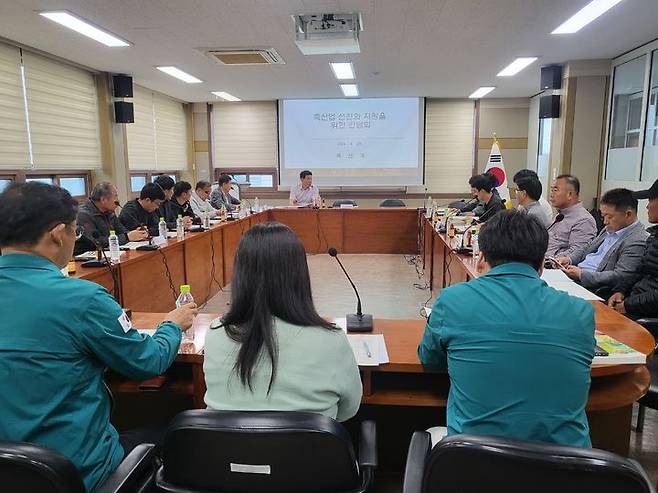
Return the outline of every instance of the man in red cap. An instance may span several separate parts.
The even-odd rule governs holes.
[[[658,317],[658,226],[654,226],[648,229],[650,235],[647,241],[643,257],[634,277],[629,277],[627,281],[617,286],[609,300],[607,304],[617,311],[633,318],[650,317]],[[632,193],[635,199],[649,199],[647,206],[649,223],[658,224],[658,181],[657,179],[649,189]]]

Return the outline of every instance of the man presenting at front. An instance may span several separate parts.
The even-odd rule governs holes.
[[[291,189],[290,194],[290,206],[307,207],[317,205],[320,199],[319,190],[312,182],[313,179],[311,171],[305,170],[300,173],[300,183]]]
[[[0,392],[4,399],[0,409],[0,440],[26,441],[56,450],[71,460],[80,472],[88,492],[94,492],[123,459],[126,452],[121,446],[118,433],[110,422],[111,400],[104,386],[104,370],[108,367],[131,379],[144,380],[162,374],[174,361],[181,339],[181,331],[189,328],[197,308],[194,304],[185,305],[169,313],[152,337],[134,331],[119,305],[102,286],[89,281],[64,277],[60,271],[70,258],[75,240],[77,203],[65,189],[40,183],[12,184],[0,196],[0,249],[0,314]]]
[[[583,447],[591,446],[585,409],[590,385],[590,368],[594,354],[594,309],[590,303],[549,287],[540,279],[548,238],[547,230],[534,218],[522,212],[510,210],[497,213],[483,225],[479,237],[481,253],[477,267],[481,277],[443,289],[432,309],[418,352],[421,363],[430,368],[448,369],[451,382],[446,413],[448,435],[467,433],[497,436]],[[434,444],[447,430],[432,429]]]

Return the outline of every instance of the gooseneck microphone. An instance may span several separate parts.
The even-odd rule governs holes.
[[[371,314],[362,314],[362,309],[361,300],[357,289],[343,265],[338,256],[336,248],[332,247],[328,249],[328,253],[331,257],[335,258],[351,285],[357,297],[357,310],[355,314],[346,314],[346,320],[347,322],[346,327],[348,332],[371,332],[373,329],[373,318]]]
[[[549,230],[558,223],[562,221],[564,219],[564,215],[561,213],[559,213],[555,218],[552,224],[548,226],[547,231]]]
[[[103,248],[100,242],[100,235],[97,230],[91,233],[92,238],[91,239],[96,248],[96,259],[86,261],[81,264],[82,267],[101,267],[109,265],[109,261],[105,256]]]

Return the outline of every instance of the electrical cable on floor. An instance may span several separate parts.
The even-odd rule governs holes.
[[[177,300],[177,294],[173,282],[166,257],[161,248],[157,250],[159,252],[162,257],[162,260],[165,267],[167,277],[172,294],[174,306]]]

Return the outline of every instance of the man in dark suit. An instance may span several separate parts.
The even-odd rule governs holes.
[[[231,178],[225,174],[221,174],[218,180],[219,187],[211,193],[210,202],[213,207],[220,210],[223,206],[227,212],[233,211],[236,205],[240,205],[240,201],[234,197],[229,193],[231,189]]]
[[[593,290],[605,290],[604,296],[609,295],[615,286],[630,279],[637,279],[636,271],[641,261],[648,235],[643,224],[637,218],[638,203],[630,189],[612,189],[604,194],[601,200],[600,209],[604,220],[605,228],[588,244],[569,255],[557,259],[563,266],[566,274],[587,288]]]
[[[473,196],[477,196],[479,200],[484,206],[482,213],[478,215],[479,220],[484,221],[488,220],[500,211],[505,210],[505,206],[499,196],[495,193],[495,184],[491,175],[485,174],[480,174],[470,178],[469,182]]]

